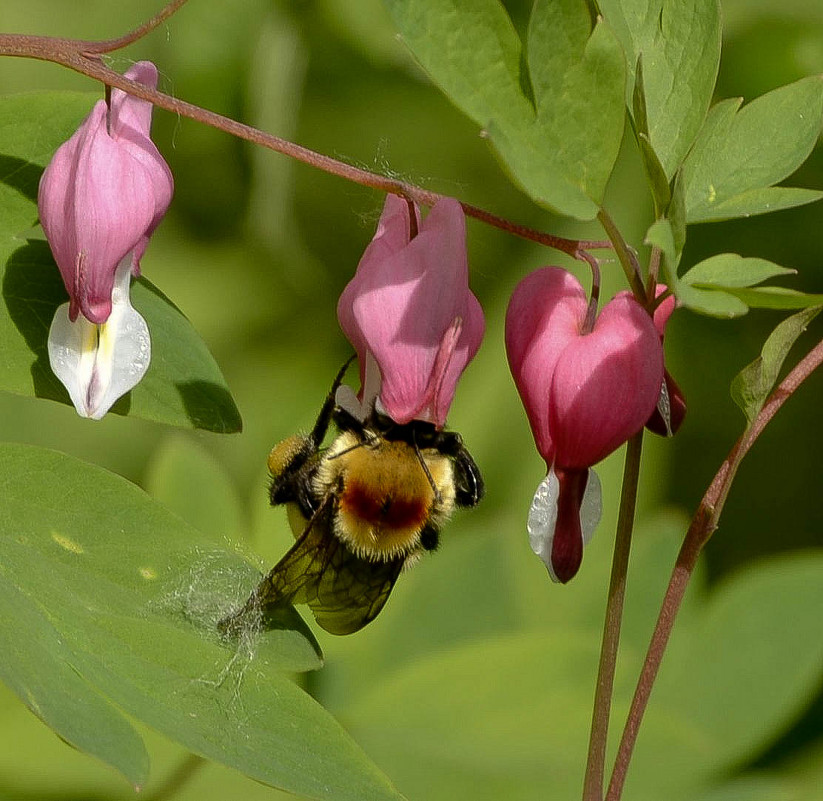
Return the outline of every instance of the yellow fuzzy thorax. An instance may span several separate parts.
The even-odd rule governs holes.
[[[452,460],[432,448],[420,450],[431,477],[430,481],[414,448],[406,442],[385,440],[375,435],[366,442],[357,434],[346,432],[339,436],[323,456],[315,478],[316,488],[335,488],[338,499],[334,533],[355,553],[363,558],[376,561],[411,555],[420,548],[420,534],[428,522],[439,528],[454,508],[455,499]],[[432,482],[439,492],[436,496]]]

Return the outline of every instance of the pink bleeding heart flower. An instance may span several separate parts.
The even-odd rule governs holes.
[[[465,217],[459,202],[448,197],[439,201],[423,221],[415,203],[413,223],[408,201],[388,194],[375,236],[364,252],[355,275],[341,294],[337,311],[341,327],[358,354],[361,382],[358,416],[365,418],[374,406],[399,424],[421,419],[443,428],[459,377],[479,348],[485,326],[482,308],[468,286]]]
[[[94,418],[102,417],[116,399],[136,385],[149,366],[150,342],[146,322],[131,306],[129,298],[129,275],[139,274],[141,258],[153,232],[165,214],[173,193],[172,174],[150,137],[151,104],[113,88],[109,106],[101,99],[71,138],[59,148],[41,178],[38,196],[39,217],[70,299],[57,310],[48,339],[51,367],[66,387],[79,414]],[[124,76],[153,89],[157,84],[157,69],[151,62],[138,62]]]
[[[575,277],[559,267],[545,267],[522,279],[512,296],[506,317],[506,345],[510,367],[530,422],[536,444],[548,467],[548,476],[539,486],[528,517],[532,547],[543,559],[553,579],[565,583],[575,575],[582,560],[583,547],[591,536],[600,514],[599,484],[591,468],[641,429],[655,408],[663,377],[663,354],[659,336],[651,317],[630,295],[618,295],[602,309],[589,333],[583,330],[589,304],[584,290]]]
[[[652,432],[662,436],[673,436],[679,429],[685,417],[687,408],[683,393],[669,372],[665,370],[659,398],[655,409],[645,426]],[[664,339],[665,329],[668,321],[676,306],[676,298],[672,295],[663,300],[654,311],[653,320],[662,344]],[[659,283],[656,287],[656,298],[668,290],[666,285]]]

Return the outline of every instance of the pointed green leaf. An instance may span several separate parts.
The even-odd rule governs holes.
[[[781,322],[766,340],[760,355],[734,378],[731,385],[731,396],[751,423],[759,413],[777,381],[781,367],[793,344],[823,307],[818,306],[802,310]]]
[[[602,21],[593,29],[585,0],[538,0],[529,25],[526,73],[521,43],[502,5],[496,0],[386,0],[405,42],[442,90],[487,133],[510,176],[536,201],[566,215],[591,220],[596,214],[620,147],[624,116],[623,98],[624,68],[618,40]]]
[[[712,108],[684,165],[686,192],[687,218],[689,222],[702,222],[763,213],[815,201],[822,193],[788,187],[764,191],[793,172],[805,161],[818,139],[823,118],[823,76],[813,76],[774,90],[740,108],[741,98],[722,101]]]
[[[724,253],[709,258],[697,264],[683,275],[680,280],[692,285],[716,285],[721,288],[740,287],[748,287],[778,275],[796,274],[795,270],[782,267],[764,259],[754,258],[745,258],[735,253]]]
[[[745,302],[730,292],[723,291],[716,289],[705,289],[692,286],[687,283],[680,281],[675,285],[675,294],[682,305],[704,315],[727,319],[743,315],[748,312],[748,307]]]
[[[814,294],[804,293],[781,287],[758,287],[748,288],[724,287],[722,291],[734,296],[751,308],[762,308],[784,310],[803,309],[823,304],[823,294]]]
[[[792,208],[815,202],[823,198],[823,192],[810,189],[778,186],[755,189],[744,192],[719,202],[711,202],[701,208],[693,209],[689,215],[689,223],[714,222],[737,218],[744,218]]]
[[[244,599],[259,579],[259,572],[238,555],[216,548],[177,517],[122,478],[69,457],[32,446],[0,444],[0,483],[4,490],[0,514],[0,561],[5,589],[0,594],[0,631],[15,646],[0,659],[5,678],[16,688],[35,687],[25,669],[35,663],[55,689],[69,671],[75,675],[68,692],[41,695],[50,705],[37,704],[38,713],[62,735],[123,769],[135,772],[134,738],[116,734],[117,710],[149,725],[194,752],[233,767],[262,782],[316,799],[400,799],[399,794],[331,716],[289,679],[286,672],[319,667],[318,645],[293,626],[261,634],[250,631],[238,643],[222,639],[216,623]],[[88,711],[71,719],[72,711],[85,705]]]
[[[672,178],[689,150],[706,116],[716,79],[720,55],[721,31],[719,7],[716,0],[600,0],[599,7],[605,18],[613,27],[623,46],[629,75],[626,98],[631,101],[635,79],[635,68],[640,54],[643,59],[643,80],[649,140],[668,178]]]

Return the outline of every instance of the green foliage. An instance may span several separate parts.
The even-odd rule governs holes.
[[[687,217],[688,222],[705,222],[765,213],[812,202],[823,197],[823,193],[813,190],[772,186],[791,174],[806,160],[820,135],[823,112],[823,77],[815,75],[767,93],[741,108],[742,98],[724,100],[712,108],[684,165]]]
[[[758,414],[777,381],[780,370],[790,349],[800,335],[821,310],[820,306],[805,309],[781,322],[767,339],[759,356],[736,376],[731,385],[731,393],[734,400],[743,411],[750,424]]]
[[[161,781],[190,750],[237,769],[210,764],[179,794],[181,799],[284,797],[236,772],[315,798],[400,798],[372,760],[411,798],[535,799],[577,797],[581,784],[620,470],[618,457],[602,465],[607,516],[573,585],[553,588],[528,548],[522,519],[542,469],[502,360],[502,318],[509,287],[547,254],[470,223],[472,281],[486,308],[489,330],[484,349],[462,382],[449,422],[463,433],[487,480],[488,496],[478,511],[454,517],[439,553],[402,578],[383,616],[355,638],[321,640],[328,666],[301,679],[369,755],[293,681],[292,672],[319,668],[319,644],[296,613],[277,631],[229,644],[216,637],[216,621],[245,598],[260,572],[232,551],[251,527],[260,568],[269,568],[292,541],[284,521],[266,502],[265,452],[278,439],[310,424],[332,373],[347,354],[333,318],[336,294],[356,265],[381,200],[171,115],[154,114],[179,187],[171,217],[157,232],[144,267],[191,316],[193,327],[161,292],[143,279],[134,285],[134,302],[151,326],[156,358],[146,379],[114,411],[189,428],[239,430],[239,415],[220,371],[193,328],[209,342],[244,410],[247,431],[234,439],[172,432],[123,418],[90,425],[55,404],[25,403],[32,395],[66,401],[45,363],[45,332],[65,291],[44,242],[31,239],[38,177],[55,146],[69,136],[98,94],[50,94],[0,100],[0,248],[5,306],[0,307],[0,387],[4,438],[53,442],[143,482],[155,501],[108,472],[34,447],[1,446],[0,673],[18,697],[69,743],[118,769],[134,785]],[[719,317],[741,316],[751,307],[802,308],[822,298],[759,283],[792,272],[768,260],[722,254],[704,231],[717,229],[727,250],[756,253],[761,228],[698,227],[685,225],[788,208],[822,196],[814,190],[774,186],[796,170],[814,146],[823,112],[819,77],[797,81],[750,102],[720,101],[706,116],[718,67],[720,32],[715,0],[600,0],[604,21],[595,24],[583,0],[544,2],[519,4],[482,0],[386,0],[393,18],[415,56],[472,125],[414,79],[379,4],[330,0],[296,7],[255,2],[241,18],[217,0],[205,0],[168,24],[155,50],[164,89],[336,155],[411,177],[435,175],[448,191],[549,231],[554,227],[501,177],[473,132],[482,127],[513,179],[539,204],[584,220],[598,212],[621,142],[626,102],[655,205],[651,227],[637,190],[630,146],[607,200],[631,242],[641,238],[662,252],[662,276],[685,307]],[[758,563],[709,591],[698,578],[684,606],[646,719],[625,797],[640,801],[805,801],[820,789],[819,763],[801,793],[793,764],[767,775],[746,770],[807,705],[820,681],[823,567],[819,551]],[[618,732],[686,521],[677,513],[648,514],[668,497],[688,505],[715,463],[684,468],[655,442],[647,453],[613,716]],[[4,766],[14,798],[131,797],[131,789],[103,766],[65,746],[34,718],[0,695],[8,743]],[[710,339],[713,322],[677,316],[691,336],[667,335],[668,364],[689,395],[690,411],[677,451],[713,452],[736,437],[716,405],[692,401],[712,375],[728,373],[754,329]],[[752,420],[776,380],[790,345],[819,309],[810,307],[781,324],[736,384],[735,398]],[[769,488],[775,517],[756,521],[774,548],[801,533],[784,524],[785,506],[812,496],[816,468],[806,464],[810,484]],[[785,235],[796,250],[771,253],[778,263],[819,266],[811,215]],[[758,532],[724,518],[722,547],[750,548]],[[116,34],[123,9],[96,1],[80,29],[105,18]],[[781,440],[781,459],[800,461],[802,443]],[[758,15],[774,14],[773,0],[757,0]],[[805,21],[817,4],[793,1]],[[795,182],[818,185],[813,171]]]
[[[58,306],[69,299],[47,244],[41,240],[26,239],[25,234],[37,220],[37,188],[42,170],[59,144],[67,139],[88,111],[92,101],[87,94],[40,93],[0,98],[0,281],[4,314],[0,315],[0,390],[69,403],[68,393],[54,375],[48,363],[47,340],[49,326]],[[133,288],[132,303],[148,322],[153,342],[152,364],[144,380],[113,407],[114,413],[127,414],[179,426],[201,428],[222,433],[238,432],[242,426],[241,418],[218,366],[185,316],[147,280],[141,278]]]
[[[719,4],[714,0],[601,0],[598,4],[607,21],[611,24],[623,47],[629,76],[626,98],[633,98],[636,65],[641,56],[645,120],[634,119],[639,131],[647,136],[649,144],[667,177],[671,180],[692,145],[693,140],[704,120],[713,92],[720,58],[721,30]]]
[[[262,635],[251,630],[238,642],[226,642],[217,633],[216,622],[244,599],[257,580],[257,572],[239,556],[217,548],[123,479],[55,452],[24,446],[0,447],[4,501],[0,524],[3,572],[2,595],[4,648],[0,671],[24,702],[68,741],[112,763],[136,785],[144,783],[148,766],[141,740],[123,713],[148,723],[195,752],[237,768],[259,780],[316,798],[398,798],[390,785],[333,719],[290,680],[286,672],[320,667],[319,647],[296,616],[281,629]]]
[[[618,153],[623,127],[624,65],[619,43],[607,25],[598,21],[593,30],[585,0],[538,1],[532,10],[525,50],[499,0],[473,0],[469,3],[447,0],[388,0],[388,5],[403,38],[426,71],[454,103],[485,130],[511,176],[536,201],[566,215],[589,220],[595,216]]]

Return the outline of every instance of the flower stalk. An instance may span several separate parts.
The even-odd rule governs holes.
[[[684,539],[673,570],[638,681],[618,750],[611,779],[605,801],[620,801],[631,758],[641,723],[677,616],[700,553],[718,526],[718,522],[740,463],[770,421],[785,402],[823,362],[823,340],[803,358],[770,395],[759,414],[735,444],[719,469],[703,497]]]
[[[186,0],[173,0],[148,22],[120,38],[98,42],[50,37],[0,33],[0,56],[31,58],[59,64],[148,102],[173,114],[189,118],[255,144],[275,151],[308,165],[358,184],[406,198],[420,205],[431,207],[447,196],[405,182],[356,167],[198,106],[176,98],[127,78],[104,65],[100,56],[130,44],[147,34],[181,7]],[[585,254],[587,250],[612,249],[609,241],[577,240],[558,237],[513,222],[474,205],[460,202],[465,214],[500,230],[554,249],[581,260],[587,260]]]

